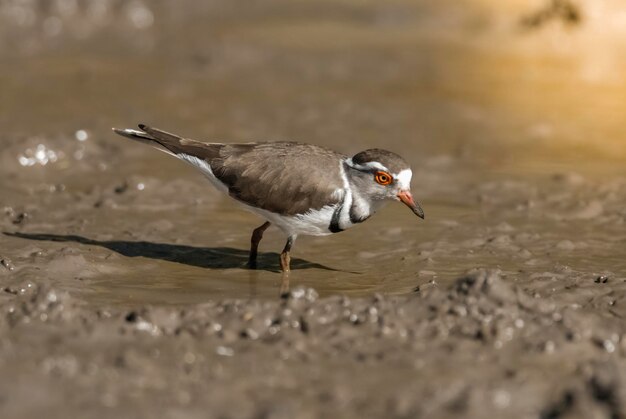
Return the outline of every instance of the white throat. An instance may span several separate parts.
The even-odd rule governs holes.
[[[363,197],[355,186],[350,182],[346,173],[344,164],[354,168],[354,164],[350,158],[340,162],[340,169],[345,191],[345,197],[339,212],[338,223],[338,227],[342,230],[344,230],[366,220],[378,210],[387,203],[383,200],[379,201],[372,201]]]

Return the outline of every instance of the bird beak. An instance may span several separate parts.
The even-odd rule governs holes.
[[[411,209],[414,213],[414,214],[423,219],[425,218],[424,212],[420,206],[420,205],[415,202],[410,191],[407,190],[398,192],[397,198]]]

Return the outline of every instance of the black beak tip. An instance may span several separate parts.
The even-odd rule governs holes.
[[[414,207],[412,209],[415,215],[416,215],[422,219],[425,219],[425,215],[423,210],[420,205],[416,203]]]

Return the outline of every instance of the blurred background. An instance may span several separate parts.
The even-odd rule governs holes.
[[[205,1],[91,0],[0,0],[0,124],[4,138],[14,135],[67,135],[83,129],[90,135],[109,136],[110,126],[127,126],[143,122],[198,138],[237,141],[268,139],[289,139],[334,146],[348,152],[367,146],[384,144],[412,159],[425,154],[452,153],[489,167],[530,170],[544,164],[587,164],[626,159],[623,120],[626,103],[626,8],[620,0],[469,0],[457,1],[403,0],[377,1],[355,0],[320,1],[290,0]]]

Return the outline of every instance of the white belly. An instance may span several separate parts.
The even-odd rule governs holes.
[[[332,234],[329,230],[330,222],[336,205],[323,207],[319,210],[312,210],[305,213],[292,216],[286,216],[274,213],[258,208],[247,205],[239,201],[236,201],[246,209],[264,218],[277,226],[288,235],[309,235],[320,236]]]

